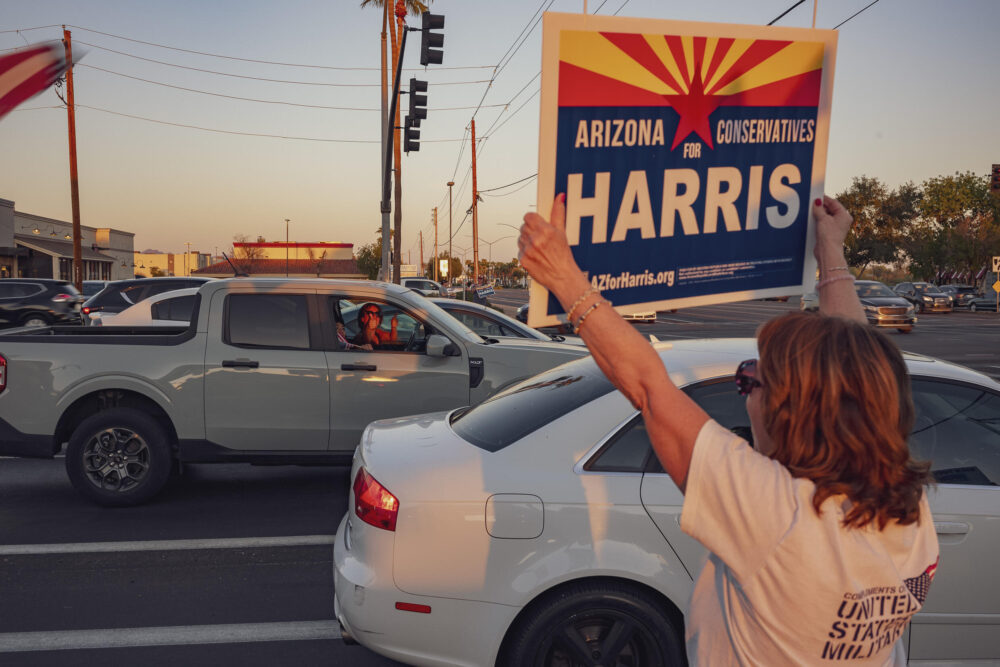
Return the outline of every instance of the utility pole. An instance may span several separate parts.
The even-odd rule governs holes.
[[[474,117],[471,122],[472,160],[472,193],[473,197],[472,206],[473,228],[473,278],[474,284],[479,284],[479,259],[478,236],[478,201],[477,178],[476,155],[475,122]]]
[[[190,276],[189,263],[191,242],[185,242],[186,247],[185,262],[184,267],[185,265],[185,276]]]
[[[286,277],[290,276],[289,275],[289,224],[290,220],[286,218],[285,220],[286,224]]]
[[[394,134],[394,165],[395,169],[394,190],[394,232],[393,245],[394,249],[393,262],[393,283],[401,284],[400,268],[401,264],[401,245],[402,241],[401,224],[401,162],[400,129],[400,116],[398,100],[400,94],[397,86],[395,93],[396,98],[396,106],[394,116],[391,120]],[[397,70],[401,72],[403,59],[402,36],[407,32],[404,20],[407,12],[407,8],[404,0],[396,0],[395,10],[400,46],[398,54]]]
[[[452,226],[452,189],[454,185],[454,181],[449,181],[447,185],[449,189],[449,231],[448,254],[448,277],[449,283],[453,284],[454,277],[452,274],[450,262],[452,261],[452,239],[453,235]]]
[[[433,211],[434,229],[435,233],[433,262],[434,262],[433,272],[434,280],[439,281],[438,263],[439,265],[438,246],[438,235],[437,214],[438,208],[434,207]]]
[[[64,24],[63,31],[67,68],[66,72],[69,152],[72,217],[73,241],[73,282],[76,289],[82,292],[83,276],[80,211],[75,124],[75,112],[71,34]]]
[[[422,229],[419,233],[420,247],[420,260],[421,274],[423,273],[424,261],[423,248]]]

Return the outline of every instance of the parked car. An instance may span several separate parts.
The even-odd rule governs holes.
[[[162,293],[147,298],[127,308],[108,320],[108,324],[115,326],[189,326],[194,312],[198,288],[185,288]],[[94,324],[101,326],[107,326],[102,319],[97,319]]]
[[[98,319],[103,324],[109,324],[113,317],[127,308],[147,298],[164,292],[193,287],[198,287],[213,279],[198,277],[158,277],[154,278],[133,279],[111,282],[105,288],[85,302],[82,309],[85,324],[97,324]]]
[[[883,283],[876,281],[859,280],[854,283],[855,290],[860,300],[869,323],[879,328],[894,328],[903,333],[910,333],[917,320],[915,316],[915,307],[907,300],[899,296]]]
[[[335,613],[346,636],[385,656],[413,665],[683,665],[684,613],[706,550],[680,530],[683,495],[653,455],[641,415],[602,375],[592,359],[580,359],[531,378],[472,408],[379,422],[368,427],[354,458],[346,515],[339,525],[334,546]],[[922,611],[915,615],[905,645],[911,661],[976,660],[976,665],[1000,662],[1000,634],[995,632],[1000,578],[993,575],[1000,529],[1000,383],[970,369],[906,353],[917,417],[909,443],[917,459],[930,460],[937,485],[928,492],[940,540],[940,566]],[[673,378],[682,378],[683,390],[723,426],[751,439],[745,404],[733,383],[733,371],[741,360],[758,356],[752,338],[703,341],[676,340],[656,347]]]
[[[244,462],[262,464],[348,464],[364,428],[374,420],[476,404],[510,384],[588,353],[587,348],[527,339],[484,340],[421,295],[397,285],[357,280],[240,278],[207,282],[198,291],[191,323],[173,327],[48,327],[0,332],[0,456],[51,458],[66,445],[65,466],[73,487],[90,500],[105,505],[134,505],[155,496],[166,482],[174,462]],[[336,323],[351,327],[360,304],[374,303],[398,318],[399,341],[371,351],[345,348],[339,341]]]
[[[83,299],[71,282],[61,280],[28,278],[20,279],[0,279],[0,326],[29,327],[38,327],[54,324],[77,324],[81,322],[80,310]]]
[[[943,312],[948,313],[952,312],[954,305],[952,297],[940,291],[935,285],[925,282],[904,282],[896,285],[892,291],[914,304],[918,313],[931,312]]]
[[[980,311],[997,311],[997,295],[995,294],[978,295],[967,303],[969,310],[973,312]]]
[[[917,320],[914,313],[915,308],[909,301],[898,295],[883,283],[877,281],[856,280],[854,286],[865,312],[868,322],[874,326],[882,328],[894,328],[903,333],[910,333]],[[800,310],[814,312],[819,311],[819,299],[816,291],[802,294],[800,301]]]
[[[655,323],[657,315],[656,311],[640,311],[627,314],[622,314],[623,319],[630,321],[635,321],[647,323]],[[516,310],[516,319],[524,323],[528,321],[529,304],[525,303]],[[676,309],[669,311],[676,312]]]
[[[940,286],[940,291],[947,294],[953,298],[955,307],[968,307],[970,303],[979,293],[977,287],[970,285],[949,285]]]
[[[102,280],[85,280],[82,285],[82,289],[81,293],[84,298],[89,298],[97,294],[107,286],[112,281]]]
[[[459,320],[482,337],[510,337],[562,342],[574,345],[585,345],[579,336],[565,336],[557,334],[546,334],[500,312],[493,308],[472,302],[442,298],[430,299],[449,314]]]
[[[435,281],[423,278],[414,278],[402,278],[401,283],[403,286],[414,290],[428,297],[439,297],[445,295],[445,291],[441,284]]]

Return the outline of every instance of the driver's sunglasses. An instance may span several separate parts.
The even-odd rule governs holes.
[[[366,309],[362,311],[363,316],[364,315],[368,315],[372,316],[381,317],[381,315],[380,311],[373,309]]]
[[[735,380],[738,390],[739,395],[744,396],[749,396],[755,388],[763,387],[762,383],[757,377],[757,359],[750,359],[742,362],[738,365],[735,375]]]

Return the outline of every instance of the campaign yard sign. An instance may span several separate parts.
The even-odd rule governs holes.
[[[538,210],[545,216],[556,193],[567,194],[566,232],[578,264],[618,311],[628,313],[801,293],[810,289],[815,278],[811,201],[822,196],[836,40],[835,31],[750,26],[548,13],[544,19]],[[536,281],[531,289],[530,324],[551,325],[566,319],[559,303]]]

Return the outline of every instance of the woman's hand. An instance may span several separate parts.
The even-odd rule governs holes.
[[[581,280],[586,290],[586,280],[576,263],[567,240],[565,232],[565,194],[558,194],[553,202],[549,220],[534,212],[525,214],[518,241],[519,254],[518,259],[533,279],[537,280],[559,298],[565,306],[567,299],[570,303],[579,296]]]
[[[845,239],[853,223],[852,215],[835,199],[825,195],[822,201],[818,199],[814,203],[814,213],[816,220],[816,243],[814,247],[814,254],[821,267],[832,254],[835,256],[843,251]]]

